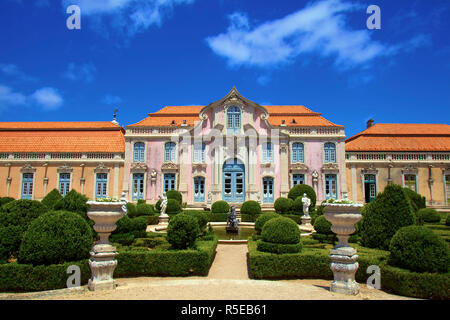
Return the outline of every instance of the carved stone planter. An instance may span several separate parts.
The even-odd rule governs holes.
[[[103,202],[89,201],[87,204],[91,207],[90,208],[87,214],[89,218],[95,222],[94,229],[98,234],[100,239],[92,248],[89,264],[92,273],[91,278],[88,283],[88,288],[93,291],[98,290],[110,290],[115,288],[113,273],[117,265],[117,260],[113,259],[117,254],[116,249],[109,241],[109,236],[116,228],[116,222],[126,214],[126,202]]]
[[[331,250],[330,254],[331,262],[330,267],[334,276],[334,280],[331,284],[330,291],[352,295],[359,294],[359,286],[355,279],[355,275],[359,265],[357,261],[358,257],[355,249],[348,245],[348,240],[350,235],[356,231],[354,225],[363,217],[360,213],[361,204],[323,204],[327,207],[324,213],[325,218],[332,224],[332,231],[336,234],[339,241],[337,245]]]

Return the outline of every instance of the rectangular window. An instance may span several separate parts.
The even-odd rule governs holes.
[[[133,200],[144,199],[144,174],[140,173],[136,174],[133,174],[133,191],[132,189],[133,195],[132,193]]]
[[[273,162],[273,147],[272,143],[268,142],[263,145],[263,161],[264,163]]]
[[[31,200],[32,199],[33,191],[33,182],[34,174],[32,173],[24,173],[22,179],[22,199],[27,199]]]
[[[70,173],[60,173],[59,178],[59,191],[62,196],[65,196],[70,190]]]
[[[293,174],[292,177],[292,186],[294,186],[298,184],[305,184],[305,182],[304,175],[302,174]]]
[[[97,173],[96,176],[96,198],[106,198],[107,196],[107,192],[108,174],[106,173]]]
[[[206,152],[205,154],[206,145],[204,144],[194,144],[194,163],[204,163],[206,159]]]
[[[327,174],[329,175],[325,175],[325,189],[326,199],[331,199],[329,198],[337,199],[337,176],[334,174]]]
[[[164,174],[164,192],[166,192],[171,190],[175,190],[175,174]]]
[[[416,179],[416,175],[412,174],[406,174],[404,175],[405,187],[406,187],[416,192],[417,192],[417,186]]]
[[[450,202],[450,175],[446,175],[445,177],[446,189],[446,194],[447,202]]]

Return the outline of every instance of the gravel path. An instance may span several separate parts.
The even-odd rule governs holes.
[[[275,281],[253,280],[248,279],[247,262],[247,245],[219,245],[214,262],[207,277],[173,277],[169,278],[157,277],[122,278],[115,280],[118,286],[116,290],[91,292],[85,286],[75,289],[66,289],[43,292],[16,294],[0,294],[0,299],[75,300],[173,300],[375,300],[384,299],[388,300],[411,299],[388,294],[382,291],[368,289],[366,285],[361,284],[361,292],[356,296],[350,296],[329,292],[330,281],[324,280],[287,280]]]

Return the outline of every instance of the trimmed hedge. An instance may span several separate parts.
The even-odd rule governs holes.
[[[214,213],[208,212],[206,213],[209,222],[226,222],[227,220],[227,213]]]
[[[247,201],[245,201],[242,205],[241,209],[240,210],[241,215],[247,215],[254,216],[254,217],[258,215],[262,212],[260,204],[258,202],[251,200]]]
[[[178,201],[179,205],[180,203],[180,208],[182,205],[182,194],[178,191],[174,190],[170,190],[166,192],[166,195],[168,200],[172,199]]]
[[[154,249],[150,251],[146,250],[138,251],[119,251],[119,255],[115,258],[118,260],[118,265],[114,273],[114,277],[150,276],[178,276],[207,275],[215,254],[217,243],[217,237],[212,241],[197,241],[195,248],[183,250],[166,250]]]
[[[0,197],[0,207],[6,204],[15,200],[14,198],[8,197]]]
[[[379,250],[370,249],[358,246],[356,246],[358,251],[358,259],[359,267],[355,276],[356,280],[360,283],[365,283],[370,275],[365,272],[370,265],[378,265],[381,269],[381,289],[400,295],[418,298],[433,299],[441,299],[446,300],[450,299],[450,293],[448,289],[450,286],[450,273],[444,274],[418,273],[386,265],[387,258],[390,252]],[[251,274],[251,278],[258,279],[316,279],[333,280],[333,275],[330,266],[329,249],[321,249],[304,247],[300,253],[290,254],[276,254],[258,251],[256,242],[250,239],[248,243],[249,257],[249,269]]]
[[[89,209],[89,205],[87,204],[88,198],[84,195],[79,193],[72,189],[72,190],[68,192],[65,197],[57,202],[54,207],[55,210],[59,210],[66,211],[75,212],[81,215],[86,220],[90,221],[88,217],[87,218],[87,213]]]
[[[450,251],[448,246],[444,240],[426,227],[422,226],[410,226],[399,229],[392,239],[389,248],[391,253],[389,261],[389,264],[416,272],[448,272],[450,264]]]
[[[200,233],[204,233],[206,229],[206,227],[209,221],[208,218],[208,216],[204,213],[197,211],[189,211],[187,210],[182,213],[185,214],[190,215],[195,217],[197,220],[200,232]]]
[[[288,198],[292,199],[294,201],[299,197],[303,197],[304,193],[306,193],[311,202],[311,204],[309,208],[309,212],[312,212],[316,205],[316,194],[314,190],[311,186],[304,184],[298,184],[291,188],[288,194]],[[301,213],[303,214],[303,204],[300,209],[301,209]]]
[[[116,222],[117,227],[110,236],[110,241],[114,243],[119,243],[123,245],[129,245],[133,242],[135,238],[142,238],[146,236],[146,232],[148,217],[144,216],[138,217],[132,219],[126,215]]]
[[[229,213],[230,211],[230,207],[228,203],[226,201],[220,200],[221,201],[217,201],[212,204],[211,211],[213,213]]]
[[[265,223],[270,220],[275,218],[279,218],[280,216],[279,214],[275,213],[265,213],[263,214],[262,214],[256,219],[254,227],[257,233],[257,234],[261,234],[262,229]]]
[[[45,214],[39,217],[32,222],[25,233],[20,248],[18,258],[18,262],[22,264],[44,265],[59,264],[70,261],[78,261],[84,259],[89,258],[89,253],[93,244],[93,234],[91,229],[87,222],[76,213],[64,211],[53,211]]]
[[[374,201],[367,204],[364,208],[364,213],[360,232],[361,234],[361,244],[367,247],[387,250],[391,240],[395,233],[402,227],[415,224],[415,216],[411,204],[406,195],[403,187],[393,184],[387,186],[382,193],[378,194]]]
[[[196,217],[192,215],[186,214],[180,214],[170,219],[169,224],[167,228],[167,241],[171,244],[173,248],[178,249],[185,249],[191,247],[195,244],[196,238],[200,235],[199,223]]]
[[[53,210],[57,202],[64,198],[63,197],[60,193],[58,189],[57,190],[56,188],[51,191],[42,199],[41,203],[45,205],[48,209]]]
[[[143,203],[141,203],[136,206],[136,216],[146,216],[154,214],[153,206]]]
[[[136,205],[131,202],[127,202],[126,206],[127,210],[127,215],[132,218],[137,216],[137,210]]]
[[[295,244],[300,242],[300,231],[296,223],[294,223],[291,219],[280,217],[267,221],[263,226],[261,234],[264,241],[273,243],[284,244]]]
[[[328,235],[333,234],[332,229],[331,231],[332,224],[322,215],[323,216],[318,216],[315,220],[314,225],[313,225],[316,232],[320,234]]]
[[[404,189],[405,193],[409,200],[412,206],[414,211],[416,212],[419,210],[423,208],[426,208],[426,198],[422,196],[414,191],[406,187],[404,187]]]
[[[167,203],[166,214],[177,214],[181,212],[182,211],[180,203],[175,199],[168,199]]]
[[[257,245],[257,250],[261,251],[274,253],[279,254],[293,253],[297,253],[301,251],[302,249],[302,244],[303,243],[299,242],[295,244],[284,244],[267,242],[263,240],[258,240]]]
[[[448,214],[446,218],[445,224],[446,226],[450,226],[450,214]]]
[[[287,198],[279,197],[281,198],[277,198],[274,204],[274,206],[276,213],[280,214],[284,214],[288,213],[291,209],[291,205],[292,203]]]
[[[438,212],[434,209],[430,208],[423,208],[418,210],[417,214],[423,222],[432,223],[438,223],[441,221],[441,217]]]

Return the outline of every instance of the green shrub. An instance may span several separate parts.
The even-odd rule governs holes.
[[[279,218],[280,216],[279,214],[275,213],[263,213],[265,214],[261,214],[256,220],[255,225],[254,227],[257,233],[257,234],[261,234],[264,224],[268,221],[275,218]]]
[[[177,200],[181,208],[182,202],[182,194],[178,191],[174,190],[170,190],[166,192],[166,195],[168,200],[172,199]]]
[[[300,231],[296,223],[290,219],[283,217],[271,219],[265,223],[262,229],[261,235],[262,235],[262,241],[281,244],[297,244],[300,240]]]
[[[281,197],[277,199],[276,200],[274,204],[275,211],[279,214],[286,214],[291,210],[292,202],[289,201],[288,198],[285,198]]]
[[[413,210],[417,212],[419,210],[423,208],[426,208],[426,198],[422,196],[414,191],[406,187],[404,189],[405,193],[409,200],[413,208]]]
[[[127,202],[126,206],[127,210],[127,215],[132,218],[137,216],[137,210],[136,205],[135,205],[131,202]]]
[[[374,201],[365,206],[364,211],[364,216],[361,227],[361,244],[367,247],[388,250],[390,241],[395,233],[402,227],[415,224],[415,218],[412,207],[402,187],[398,185],[391,184],[386,187],[383,193],[378,194]]]
[[[8,197],[0,197],[0,207],[6,204],[15,200],[14,198]]]
[[[301,223],[301,217],[300,215],[286,214],[287,215],[283,215],[283,217],[288,218],[292,220],[297,224],[300,225]]]
[[[267,242],[263,240],[258,240],[257,243],[257,250],[265,252],[275,253],[276,254],[297,253],[301,251],[302,247],[302,243],[300,242],[299,242],[295,244],[283,244]]]
[[[157,246],[162,244],[167,243],[167,242],[166,238],[161,236],[162,237],[144,238],[140,238],[136,239],[133,243],[133,246],[141,247],[154,248]]]
[[[445,224],[446,226],[450,226],[450,214],[448,214],[446,218]]]
[[[259,215],[253,215],[245,214],[241,214],[241,222],[255,222]]]
[[[144,204],[146,204],[146,200],[144,199],[138,199],[137,201],[137,205]]]
[[[0,208],[0,261],[12,257],[16,257],[24,234],[31,222],[46,212],[49,209],[39,201],[22,199],[20,200],[15,200],[6,204]]]
[[[20,248],[18,258],[18,262],[27,264],[40,265],[60,264],[65,262],[82,260],[89,257],[89,253],[93,243],[93,235],[90,227],[85,220],[75,213],[64,211],[53,211],[43,215],[33,221],[24,235]]]
[[[289,198],[295,201],[298,197],[302,197],[306,193],[308,198],[311,200],[311,204],[309,208],[309,212],[313,212],[311,211],[315,208],[316,202],[316,194],[313,188],[308,185],[304,184],[300,184],[296,185],[292,188],[291,189],[288,194],[288,198]],[[303,206],[301,206],[301,212],[303,215]]]
[[[168,199],[167,204],[166,213],[169,214],[177,214],[181,212],[181,206],[179,202],[177,200],[173,199]]]
[[[160,212],[161,208],[161,200],[158,200],[155,205],[154,208],[156,212]]]
[[[293,202],[292,204],[291,211],[294,214],[302,215],[303,213],[303,208],[302,197],[297,197]],[[291,200],[293,199],[288,198]]]
[[[228,213],[215,213],[207,212],[206,214],[208,218],[208,221],[213,222],[226,222],[227,220]]]
[[[41,203],[45,205],[48,209],[53,210],[55,207],[56,203],[62,199],[64,199],[63,198],[58,189],[57,190],[56,188],[51,191],[42,199]]]
[[[201,234],[205,233],[208,222],[208,216],[204,213],[203,213],[196,211],[184,211],[183,214],[194,216],[197,220],[199,228]]]
[[[159,216],[155,215],[148,215],[150,216],[146,216],[147,220],[147,225],[157,225],[159,222]]]
[[[142,203],[136,206],[136,216],[144,216],[153,215],[154,213],[153,208],[154,207],[148,204]]]
[[[135,238],[134,234],[129,232],[130,233],[111,234],[109,238],[112,243],[118,243],[125,246],[129,246],[130,245],[134,242]]]
[[[240,208],[240,213],[243,214],[255,216],[261,214],[261,207],[259,203],[257,201],[249,200],[250,201],[245,201],[242,205],[241,210]]]
[[[313,225],[316,232],[320,234],[328,235],[333,234],[332,230],[331,229],[332,224],[322,215],[323,216],[318,216],[315,220],[314,225]]]
[[[169,224],[167,230],[167,239],[174,249],[185,249],[194,245],[196,239],[199,235],[200,231],[198,222],[196,218],[192,216],[185,214],[180,214],[170,219]]]
[[[450,258],[449,248],[445,241],[426,227],[422,226],[407,226],[398,230],[392,239],[389,248],[391,253],[390,257],[389,264],[399,267],[418,272],[449,272]]]
[[[88,221],[87,213],[89,209],[89,205],[87,204],[88,198],[72,189],[72,190],[67,193],[64,198],[63,198],[57,202],[54,207],[55,210],[59,210],[66,211],[75,212],[79,214]]]
[[[441,218],[439,214],[435,209],[429,208],[423,208],[418,210],[417,215],[419,218],[421,220],[428,223],[433,223],[440,222]]]
[[[211,211],[213,213],[229,213],[230,211],[230,207],[228,203],[226,201],[220,200],[221,201],[217,201],[212,204]]]
[[[131,219],[128,215],[126,215],[116,222],[116,228],[111,235],[111,239],[115,239],[122,238],[114,235],[125,234],[132,234],[133,236],[132,242],[136,238],[141,238],[146,236],[147,221],[147,217],[143,216]]]

